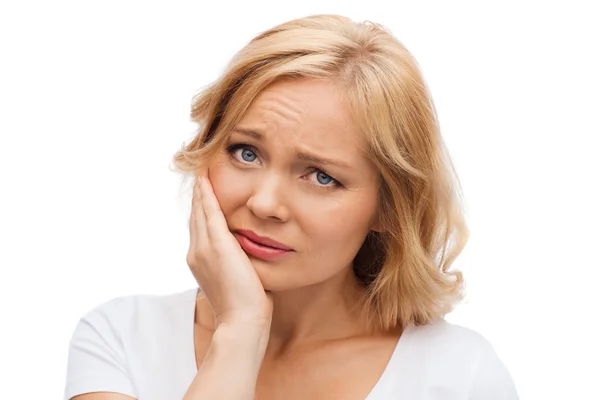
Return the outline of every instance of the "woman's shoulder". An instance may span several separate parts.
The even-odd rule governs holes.
[[[410,330],[411,340],[417,341],[429,345],[436,345],[445,347],[449,345],[455,346],[480,348],[489,346],[490,342],[479,332],[471,328],[449,322],[443,318],[439,318],[430,323],[422,325],[413,325]]]
[[[450,391],[469,388],[468,394],[473,398],[500,399],[517,399],[513,381],[508,371],[498,355],[493,345],[484,335],[473,329],[446,321],[443,317],[424,325],[413,325],[407,330],[403,350],[404,359],[402,364],[405,368],[407,373],[414,373],[420,376],[427,376],[434,386]]]
[[[444,359],[476,362],[483,356],[490,353],[495,355],[494,347],[486,337],[477,331],[471,328],[449,322],[442,317],[430,323],[422,325],[413,325],[407,331],[406,344],[408,348],[416,353],[427,356],[428,358],[440,361]]]
[[[108,300],[88,310],[81,318],[80,322],[108,328],[120,332],[144,330],[156,325],[161,326],[192,318],[198,289],[191,289],[166,295],[140,294],[116,297]]]

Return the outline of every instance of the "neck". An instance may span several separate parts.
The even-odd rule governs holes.
[[[367,329],[361,316],[357,301],[364,290],[356,280],[352,271],[348,270],[323,282],[293,290],[278,292],[272,292],[274,305],[270,340],[284,346],[295,343],[316,340],[338,339],[364,333]]]

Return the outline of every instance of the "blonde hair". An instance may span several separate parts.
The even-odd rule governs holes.
[[[463,296],[463,279],[460,271],[449,271],[450,266],[465,246],[468,236],[460,199],[460,185],[440,134],[435,108],[417,63],[405,47],[387,30],[379,24],[368,22],[358,23],[342,16],[330,15],[317,15],[286,22],[260,34],[236,54],[221,77],[194,97],[190,118],[200,126],[195,137],[173,156],[175,170],[186,173],[197,173],[218,153],[229,133],[239,121],[255,97],[269,85],[282,78],[328,79],[339,84],[352,111],[352,118],[368,139],[370,157],[379,169],[381,176],[379,218],[381,232],[370,232],[354,260],[354,273],[366,286],[360,304],[372,327],[386,331],[409,323],[426,324],[449,312]]]

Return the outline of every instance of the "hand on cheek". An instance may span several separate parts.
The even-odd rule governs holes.
[[[266,293],[249,259],[229,229],[208,177],[208,173],[203,173],[197,180],[194,189],[190,222],[190,244],[187,257],[187,262],[195,278],[207,297],[215,313],[217,325],[224,322],[262,327],[270,324],[273,303]]]

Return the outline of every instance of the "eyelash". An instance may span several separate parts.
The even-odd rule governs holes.
[[[327,172],[324,168],[309,167],[310,173],[320,172],[327,176],[331,178],[332,185],[321,185],[315,184],[316,186],[330,190],[344,187],[341,183]],[[250,150],[257,155],[257,150],[254,146],[243,143],[237,143],[235,144],[229,145],[226,149],[230,157],[236,161],[243,162],[236,158],[234,154],[237,150],[246,148]]]

